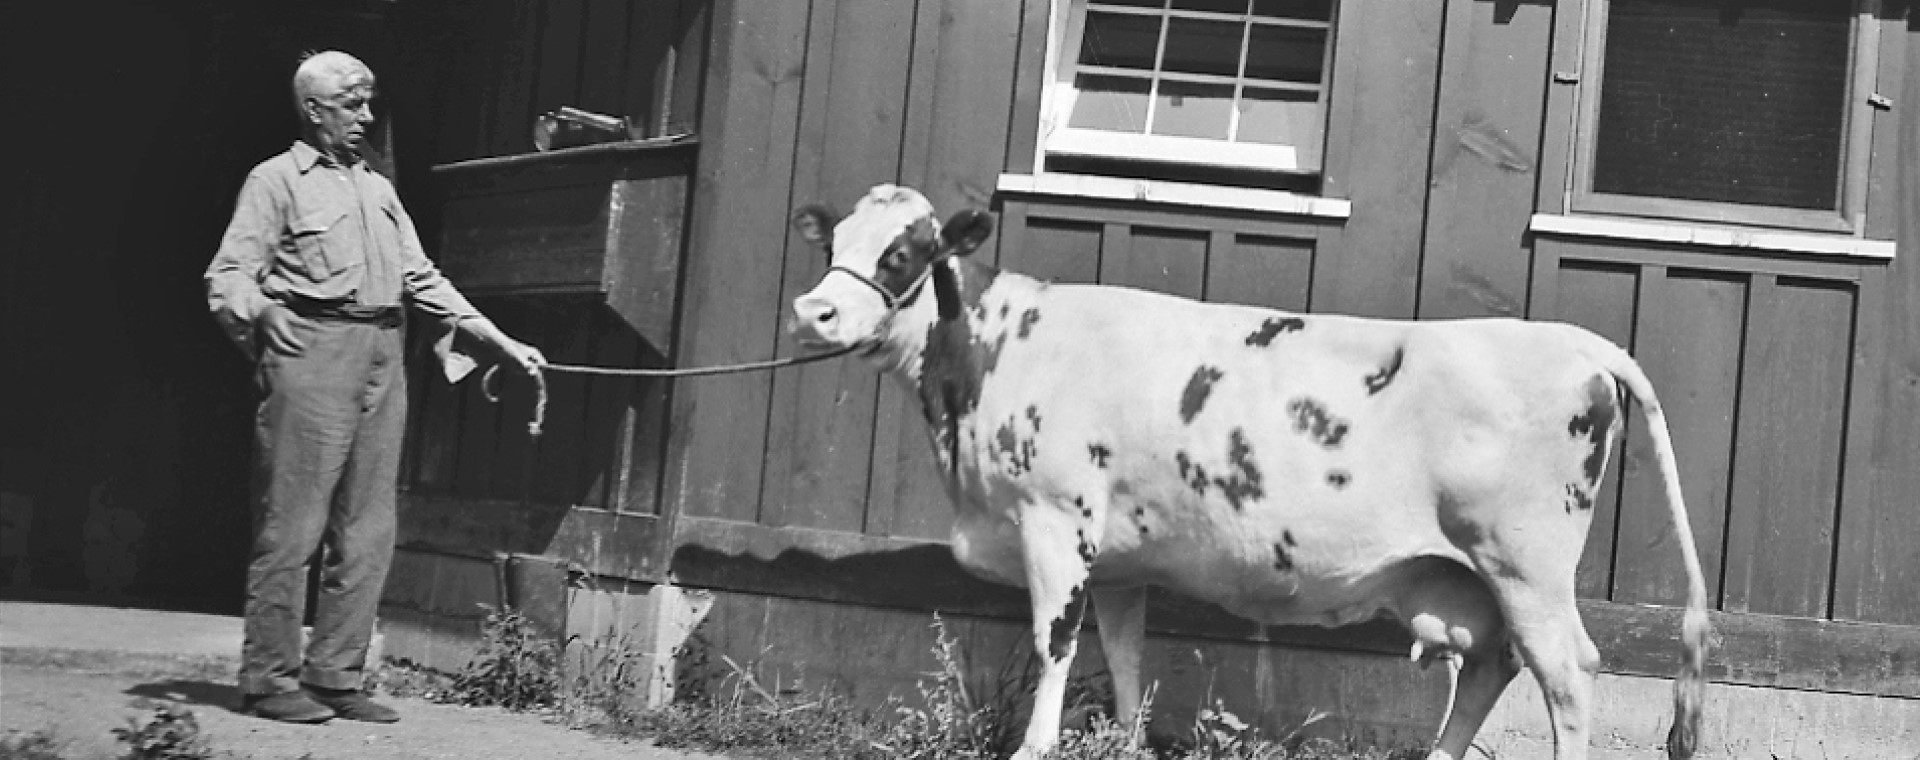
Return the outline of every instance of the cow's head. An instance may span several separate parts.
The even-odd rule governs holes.
[[[924,308],[919,299],[928,278],[951,256],[965,256],[977,248],[992,231],[992,218],[980,209],[957,212],[944,226],[938,221],[931,203],[915,189],[879,184],[860,200],[851,214],[835,222],[834,214],[822,206],[806,206],[795,213],[792,224],[806,241],[827,253],[828,271],[811,291],[795,299],[793,330],[802,344],[841,347],[881,340],[895,312]]]

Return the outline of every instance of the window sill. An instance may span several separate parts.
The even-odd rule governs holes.
[[[1556,235],[1749,249],[1791,253],[1850,257],[1885,261],[1894,258],[1896,245],[1893,241],[1873,240],[1841,235],[1772,230],[1608,217],[1534,214],[1529,225],[1530,232]]]
[[[1000,174],[996,188],[999,192],[1147,202],[1261,212],[1344,220],[1351,216],[1351,202],[1347,200],[1304,195],[1274,190],[1252,189],[1167,181],[1053,173],[1035,174]]]

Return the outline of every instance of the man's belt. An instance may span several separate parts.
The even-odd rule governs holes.
[[[385,328],[397,328],[404,324],[404,308],[399,306],[369,306],[347,303],[332,303],[299,298],[288,298],[285,304],[294,313],[307,319],[367,324]]]

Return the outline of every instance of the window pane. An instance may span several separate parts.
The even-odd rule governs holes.
[[[1168,71],[1234,76],[1238,70],[1244,22],[1203,21],[1190,19],[1171,19],[1168,23],[1168,34],[1162,69]]]
[[[1846,91],[1849,79],[1850,3],[1716,0],[1613,0],[1609,11],[1594,153],[1593,191],[1608,193],[1818,209],[1837,209]]]
[[[1322,126],[1318,102],[1314,94],[1291,91],[1248,88],[1243,95],[1236,141],[1288,145],[1296,148],[1304,168],[1317,169]]]
[[[1233,97],[1233,85],[1202,84],[1162,81],[1159,88],[1152,132],[1156,134],[1207,138],[1223,140],[1228,139]]]
[[[1171,7],[1177,9],[1218,12],[1222,13],[1243,14],[1247,12],[1248,6],[1247,0],[1172,0]]]
[[[1165,0],[1091,0],[1091,2],[1098,4],[1154,8],[1163,8],[1165,5]]]
[[[1081,64],[1152,70],[1162,21],[1157,17],[1120,14],[1088,12],[1080,57]]]
[[[1083,75],[1076,77],[1075,86],[1079,93],[1069,120],[1069,127],[1139,133],[1145,132],[1148,106],[1149,80],[1127,77]]]
[[[1256,15],[1327,21],[1331,20],[1332,0],[1253,0],[1253,11]]]
[[[1259,79],[1278,80],[1316,84],[1321,82],[1327,36],[1324,30],[1306,29],[1255,24],[1251,29],[1245,77]]]

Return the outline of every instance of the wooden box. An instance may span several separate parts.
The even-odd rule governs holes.
[[[434,167],[434,178],[444,198],[439,265],[463,292],[474,295],[596,294],[640,336],[663,355],[672,355],[672,335],[696,144],[691,138],[598,144],[553,151],[465,161]]]

